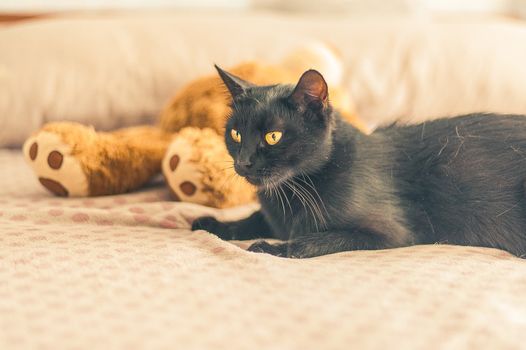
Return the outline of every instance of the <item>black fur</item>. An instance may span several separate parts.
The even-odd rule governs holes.
[[[333,112],[327,100],[325,83],[319,73],[310,71],[312,81],[300,83],[295,87],[283,85],[257,87],[236,79],[238,92],[233,101],[233,112],[227,123],[225,138],[228,149],[234,159],[238,173],[257,186],[262,210],[239,222],[221,223],[211,218],[201,218],[194,222],[193,229],[206,229],[225,239],[279,238],[288,242],[275,244],[260,241],[251,246],[249,250],[282,256],[303,258],[349,250],[390,248],[419,244],[442,243],[500,248],[519,256],[526,254],[526,207],[524,185],[526,178],[526,118],[522,116],[486,114],[474,114],[438,120],[414,126],[393,126],[377,130],[371,135],[364,135]],[[282,140],[273,147],[264,142],[264,133],[276,130],[283,131]],[[233,127],[242,134],[242,143],[235,143],[229,134]],[[313,99],[312,84],[316,84]],[[238,167],[239,160],[245,161]]]

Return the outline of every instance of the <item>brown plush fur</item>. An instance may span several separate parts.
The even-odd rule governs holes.
[[[197,194],[190,198],[180,191],[174,196],[180,200],[198,202],[209,206],[221,208],[234,206],[247,203],[255,200],[255,188],[243,179],[237,176],[233,171],[231,158],[224,148],[218,146],[224,143],[223,136],[210,128],[185,127],[178,133],[176,142],[180,142],[185,149],[191,150],[189,159],[178,166],[180,174],[176,174],[178,178],[193,180],[198,188]],[[175,186],[171,187],[173,192]]]
[[[94,196],[123,193],[133,190],[142,185],[161,170],[160,165],[169,143],[173,139],[173,134],[164,132],[156,127],[144,126],[122,129],[112,133],[96,132],[92,127],[88,127],[81,124],[68,122],[46,124],[41,130],[59,135],[66,144],[72,145],[71,155],[78,160],[85,173],[88,180],[89,196]]]

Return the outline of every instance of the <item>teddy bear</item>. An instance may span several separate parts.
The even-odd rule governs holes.
[[[241,178],[236,178],[231,159],[224,144],[224,123],[230,112],[228,93],[217,75],[212,75],[196,79],[181,89],[161,111],[158,125],[143,125],[116,130],[112,132],[97,132],[93,127],[72,122],[58,122],[48,123],[29,137],[24,144],[23,151],[26,160],[43,186],[56,196],[96,196],[120,194],[138,189],[162,171],[169,189],[174,199],[219,208],[233,207],[255,200],[255,188]],[[332,88],[329,93],[332,103],[342,114],[344,118],[365,132],[366,127],[357,117],[350,94],[341,87],[343,67],[340,57],[333,48],[321,43],[310,43],[294,50],[277,63],[251,62],[241,63],[227,71],[254,84],[265,85],[280,83],[295,83],[305,69],[314,68],[323,72]]]

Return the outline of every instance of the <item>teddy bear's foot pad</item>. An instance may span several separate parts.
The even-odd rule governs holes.
[[[193,155],[191,153],[192,145],[180,139],[171,144],[163,160],[162,167],[163,173],[166,179],[172,195],[176,201],[182,201],[203,204],[207,203],[208,197],[201,185],[201,181],[195,181],[202,178],[203,174],[198,169],[191,160]]]
[[[38,178],[39,182],[47,189],[51,192],[58,196],[65,197],[67,197],[69,194],[68,190],[58,182],[51,179],[40,177]]]
[[[80,161],[71,155],[72,147],[61,140],[60,136],[50,132],[42,131],[28,139],[24,145],[23,152],[26,160],[38,177],[39,182],[48,190],[58,196],[88,196],[88,183],[86,175],[81,165]]]

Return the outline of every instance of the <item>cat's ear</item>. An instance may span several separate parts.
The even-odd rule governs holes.
[[[214,65],[220,77],[231,94],[234,99],[241,95],[249,88],[255,85],[238,77],[222,69],[218,65]]]
[[[310,69],[302,74],[290,98],[296,105],[304,108],[314,104],[318,108],[322,108],[327,106],[328,98],[328,87],[322,75],[318,71]]]

